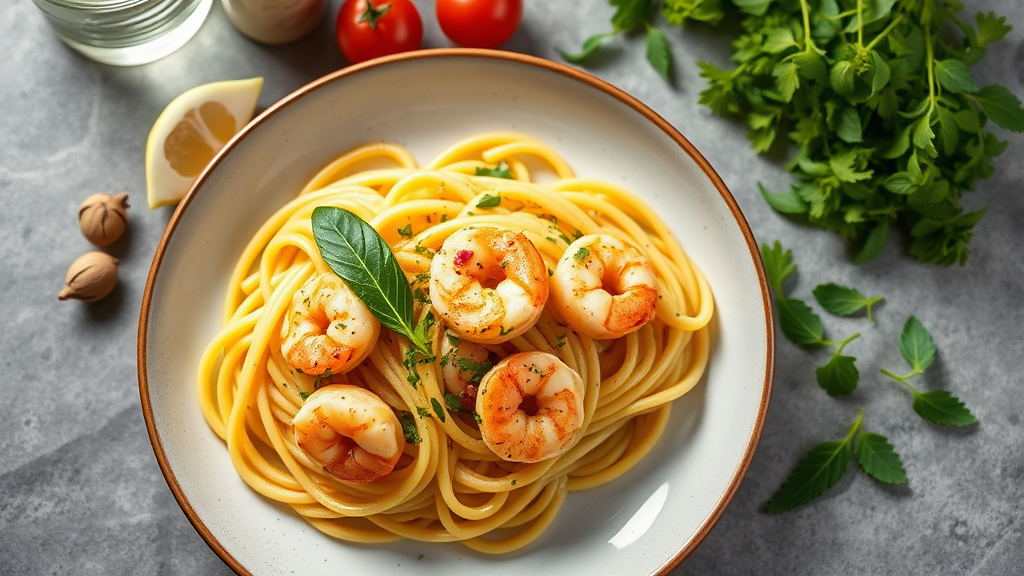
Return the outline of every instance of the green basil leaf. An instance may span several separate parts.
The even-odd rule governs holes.
[[[944,390],[937,390],[924,393],[915,392],[912,406],[914,411],[925,420],[933,423],[959,427],[975,423],[977,419],[964,404],[961,400]]]
[[[769,513],[778,513],[788,511],[808,503],[836,485],[846,472],[851,455],[850,443],[849,439],[821,443],[811,449],[802,459],[767,505],[765,511]]]
[[[904,468],[899,457],[895,452],[893,447],[884,436],[869,432],[861,432],[859,436],[855,450],[855,456],[858,463],[864,471],[877,480],[887,484],[905,484],[907,480]]]
[[[444,409],[440,403],[436,398],[431,397],[430,402],[434,412],[438,419],[442,422],[446,422],[446,414]]]
[[[314,238],[325,261],[332,270],[347,283],[352,290],[383,325],[413,340],[413,295],[405,275],[387,244],[376,230],[366,222],[351,212],[337,207],[316,207],[312,214],[312,226]]]
[[[910,316],[903,327],[899,340],[899,348],[902,356],[915,371],[922,372],[932,364],[935,358],[936,348],[931,335],[915,316]]]

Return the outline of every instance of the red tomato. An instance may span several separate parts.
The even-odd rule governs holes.
[[[460,46],[479,48],[494,48],[508,41],[519,25],[522,14],[522,0],[436,0],[436,13],[440,26],[447,37]]]
[[[421,45],[423,34],[422,22],[416,7],[408,0],[345,0],[339,12],[336,25],[336,34],[339,47],[346,58],[353,64],[382,56],[418,49]]]

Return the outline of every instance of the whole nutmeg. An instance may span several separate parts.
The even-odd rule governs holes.
[[[103,298],[111,292],[117,283],[118,277],[118,260],[105,253],[93,251],[85,254],[72,263],[66,275],[64,289],[56,296],[60,300],[71,298],[87,302],[94,302]]]
[[[128,195],[126,191],[114,196],[103,193],[97,193],[87,198],[80,206],[78,215],[80,228],[85,237],[92,243],[99,247],[105,247],[115,242],[125,230],[127,223]]]

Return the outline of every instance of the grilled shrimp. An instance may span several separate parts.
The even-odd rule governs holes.
[[[363,483],[372,482],[390,473],[394,468],[403,452],[404,438],[400,422],[390,407],[372,392],[353,385],[330,385],[321,388],[307,398],[293,420],[294,437],[299,447],[328,473],[342,480]]]
[[[654,317],[658,295],[655,276],[649,259],[637,248],[610,235],[601,234],[584,236],[572,243],[559,261],[554,272],[552,286],[552,302],[558,314],[576,331],[596,339],[611,339],[618,338],[638,329]]]
[[[312,277],[295,293],[290,308],[287,312],[281,330],[281,348],[286,361],[293,367],[306,374],[319,375],[329,372],[335,374],[348,372],[369,355],[378,338],[380,330],[379,322],[343,280],[332,274],[321,274]]]
[[[547,269],[537,249],[524,234],[507,229],[490,227],[460,229],[446,239],[431,263],[430,297],[434,310],[439,313],[446,325],[462,339],[483,344],[497,344],[518,336],[530,328],[538,319],[548,298],[548,280]]]
[[[575,443],[584,420],[583,396],[585,387],[580,376],[555,356],[544,352],[531,351],[517,353],[502,360],[484,377],[477,395],[476,410],[480,418],[479,428],[484,442],[496,455],[505,460],[532,463],[559,456],[569,450]]]

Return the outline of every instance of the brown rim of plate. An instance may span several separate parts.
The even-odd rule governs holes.
[[[722,514],[737,490],[751,461],[762,432],[773,383],[774,359],[774,329],[771,301],[760,252],[747,222],[734,198],[720,177],[699,151],[667,121],[636,98],[608,83],[580,70],[555,62],[524,54],[494,50],[450,48],[420,50],[393,55],[350,66],[322,77],[298,89],[267,108],[232,138],[195,180],[173,213],[155,253],[144,291],[140,317],[137,350],[137,361],[140,396],[147,430],[162,473],[177,502],[193,526],[213,551],[237,574],[252,575],[216,539],[191,506],[168,463],[153,417],[146,370],[146,336],[153,287],[168,243],[184,211],[209,174],[238,142],[256,127],[294,101],[336,80],[369,69],[394,63],[433,58],[488,58],[530,65],[563,75],[598,89],[632,108],[659,128],[693,159],[717,189],[740,227],[756,268],[765,310],[767,357],[763,391],[755,426],[743,455],[723,496],[695,534],[654,573],[658,576],[666,575],[679,565],[704,539]]]

